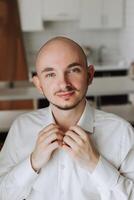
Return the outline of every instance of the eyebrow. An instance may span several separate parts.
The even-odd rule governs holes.
[[[56,70],[52,67],[45,67],[41,72],[41,73],[53,71]],[[74,62],[70,64],[66,67],[69,68],[71,68],[76,66],[80,66],[81,68],[81,64],[76,62]]]
[[[50,67],[48,67],[44,68],[41,72],[41,73],[45,72],[54,71],[54,68]]]
[[[68,68],[69,68],[73,67],[78,66],[82,67],[80,63],[75,62],[70,64],[69,63]]]

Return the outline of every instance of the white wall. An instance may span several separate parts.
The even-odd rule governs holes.
[[[94,48],[96,48],[102,45],[106,46],[107,50],[106,52],[105,50],[105,61],[109,63],[115,63],[119,62],[123,59],[129,64],[134,58],[134,4],[134,0],[126,0],[126,4],[124,16],[124,25],[123,29],[119,30],[93,30],[81,30],[80,31],[78,22],[54,22],[44,23],[44,31],[40,32],[28,33],[24,33],[24,38],[27,52],[28,64],[31,69],[34,65],[34,63],[35,55],[39,48],[50,38],[58,35],[62,35],[67,36],[73,39],[79,43],[79,44],[88,46],[88,45]]]
[[[126,0],[126,11],[125,16],[126,14],[125,22],[125,26],[121,33],[120,40],[120,49],[121,53],[128,63],[129,65],[133,60],[134,62],[134,0]]]
[[[119,59],[120,55],[119,46],[119,39],[120,31],[118,30],[106,30],[108,31],[103,30],[93,31],[89,30],[85,31],[86,30],[80,30],[79,27],[78,23],[74,22],[54,22],[56,23],[52,23],[44,25],[44,31],[40,32],[32,33],[26,33],[24,34],[26,49],[27,49],[28,61],[30,67],[34,66],[34,61],[35,55],[38,49],[50,38],[59,35],[63,35],[71,38],[78,42],[81,45],[91,46],[93,48],[97,48],[101,45],[102,45],[106,46],[105,57],[106,62],[115,62]]]
[[[120,42],[120,51],[122,55],[122,57],[124,57],[125,58],[127,63],[128,63],[128,66],[131,66],[131,63],[134,62],[134,0],[126,0],[126,8],[125,12],[126,11],[125,15],[126,17],[125,22],[125,26],[122,32],[121,31]],[[130,96],[129,94],[129,99],[134,105],[134,95],[132,94]]]

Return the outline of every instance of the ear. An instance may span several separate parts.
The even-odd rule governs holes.
[[[40,81],[37,75],[35,75],[32,77],[32,81],[35,86],[40,93],[43,94],[43,92]]]
[[[89,65],[87,71],[88,69],[88,84],[90,85],[91,84],[94,77],[95,69],[94,70],[94,65]]]

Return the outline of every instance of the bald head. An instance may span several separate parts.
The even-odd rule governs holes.
[[[83,50],[80,46],[79,44],[78,44],[74,41],[66,37],[57,36],[59,37],[55,37],[47,41],[39,50],[37,54],[36,61],[36,70],[38,67],[39,64],[40,66],[40,60],[43,56],[49,52],[51,55],[51,51],[55,49],[59,50],[59,53],[61,49],[61,53],[62,51],[66,51],[66,49],[70,49],[70,51],[72,50],[78,54],[79,54],[79,55],[87,67],[87,59],[85,54]]]
[[[37,75],[33,77],[33,81],[38,90],[47,97],[51,104],[59,109],[72,109],[76,106],[81,102],[85,101],[85,97],[88,86],[92,81],[94,73],[94,67],[87,67],[87,60],[85,55],[81,47],[77,43],[70,39],[65,37],[55,37],[48,41],[42,46],[37,55],[36,65],[36,69]]]

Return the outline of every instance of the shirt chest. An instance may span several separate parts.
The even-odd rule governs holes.
[[[47,199],[51,199],[53,194],[54,194],[54,199],[57,200],[69,200],[67,199],[73,200],[77,200],[75,199],[82,200],[86,200],[90,197],[92,197],[92,200],[99,200],[99,190],[97,193],[97,189],[95,185],[95,184],[87,172],[78,166],[75,162],[68,154],[61,150],[59,150],[54,153],[51,159],[47,165],[43,168],[36,181],[34,185],[32,190],[31,195],[35,196],[38,193],[43,196]]]

